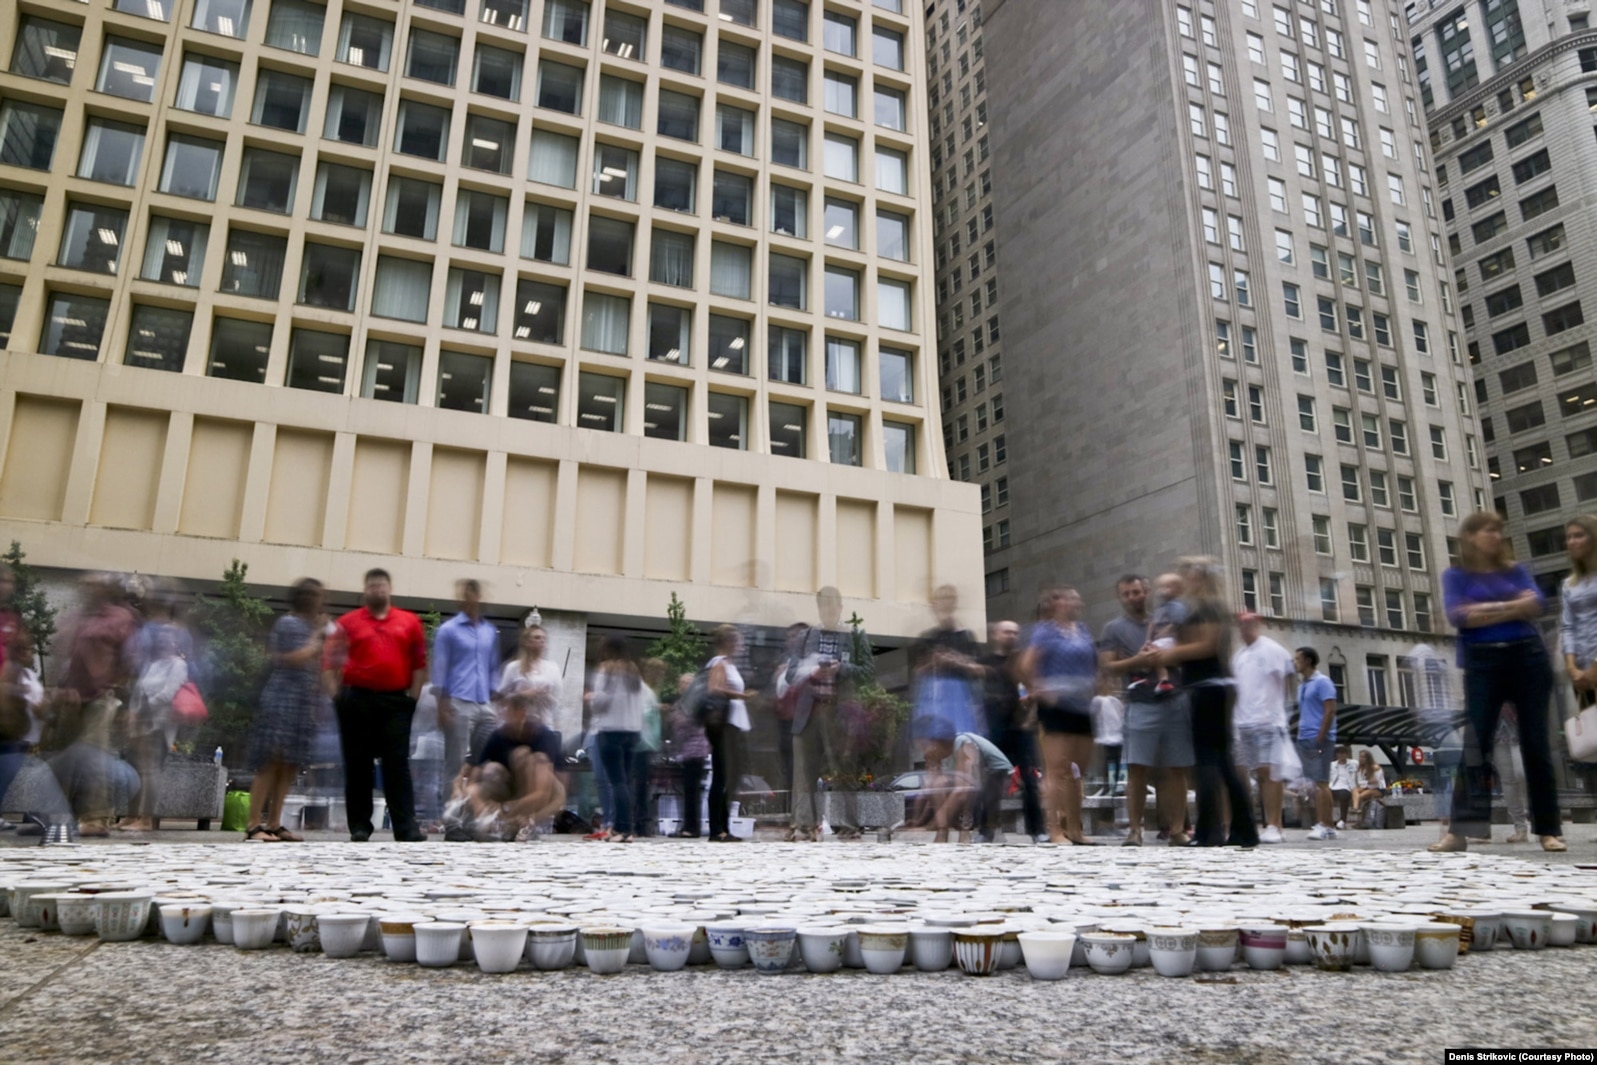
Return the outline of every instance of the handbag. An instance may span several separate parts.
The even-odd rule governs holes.
[[[1578,716],[1565,720],[1565,734],[1570,755],[1573,760],[1581,762],[1597,762],[1597,706],[1589,706],[1579,712]]]
[[[208,711],[203,698],[194,682],[188,681],[179,687],[172,700],[173,713],[181,726],[194,726],[202,724],[208,719]]]

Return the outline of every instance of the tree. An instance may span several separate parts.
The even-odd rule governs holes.
[[[36,571],[25,563],[26,555],[18,541],[13,540],[8,551],[0,559],[11,570],[15,583],[13,605],[26,629],[32,634],[42,664],[56,633],[56,610],[48,601]]]
[[[672,690],[677,677],[684,673],[697,673],[709,656],[708,642],[698,627],[687,619],[685,605],[673,591],[668,606],[669,632],[649,646],[648,657],[662,659],[668,666],[665,688]]]
[[[235,759],[242,759],[268,663],[265,638],[273,612],[268,602],[252,593],[246,583],[247,565],[234,558],[216,594],[199,596],[191,610],[191,625],[202,662],[199,679],[210,716],[195,741],[195,749],[202,754],[219,745]]]

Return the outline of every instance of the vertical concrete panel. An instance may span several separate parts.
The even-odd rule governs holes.
[[[409,493],[409,471],[412,445],[407,442],[362,438],[356,442],[345,547],[350,550],[394,554],[402,552],[406,504]]]
[[[0,515],[17,518],[53,521],[61,521],[80,414],[81,403],[17,396],[15,401],[4,466],[0,473]]]
[[[250,464],[254,426],[247,423],[197,417],[193,424],[177,530],[185,534],[233,539],[238,537]]]
[[[274,543],[317,546],[322,545],[328,486],[332,473],[335,436],[331,434],[279,428],[277,432],[264,521],[264,540]]]
[[[480,452],[435,447],[432,456],[426,518],[425,554],[431,557],[467,560],[477,560],[481,529],[486,455]]]
[[[515,457],[507,459],[501,537],[501,560],[504,564],[527,566],[544,569],[551,567],[556,490],[558,467],[555,463]]]
[[[643,574],[644,578],[688,581],[691,561],[691,535],[693,511],[693,480],[651,474],[647,482],[643,531]]]
[[[89,518],[91,524],[117,528],[147,530],[152,528],[170,414],[164,411],[150,411],[112,406],[107,411]]]
[[[876,503],[839,498],[836,503],[836,552],[837,586],[843,595],[872,598],[877,596],[876,521]]]
[[[573,568],[578,572],[619,575],[622,570],[622,553],[626,500],[627,473],[623,470],[582,465],[578,472],[577,482]]]
[[[899,506],[894,508],[893,520],[894,524],[893,548],[895,571],[895,598],[902,602],[924,603],[929,601],[932,584],[932,512],[924,509]]]
[[[819,587],[817,576],[817,546],[819,538],[819,497],[812,495],[777,491],[775,505],[775,590],[811,593]]]
[[[757,493],[753,488],[721,482],[714,484],[712,508],[711,580],[713,584],[741,587],[752,587],[754,582],[754,557]]]

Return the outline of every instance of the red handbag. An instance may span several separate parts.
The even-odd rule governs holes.
[[[208,718],[208,710],[202,696],[197,687],[191,680],[181,686],[173,697],[172,704],[174,712],[180,724],[186,726],[202,725]]]

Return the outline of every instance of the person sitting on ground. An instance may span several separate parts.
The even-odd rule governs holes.
[[[1358,757],[1358,766],[1355,778],[1352,810],[1356,824],[1362,824],[1365,818],[1360,816],[1366,802],[1378,804],[1385,791],[1386,786],[1382,769],[1374,760],[1369,750],[1362,750]]]
[[[968,810],[977,829],[979,842],[993,842],[998,828],[1002,800],[1013,766],[999,748],[984,737],[970,731],[953,734],[941,730],[921,739],[923,756],[929,770],[938,772],[943,794],[934,799],[933,823],[935,828],[934,843],[949,842],[949,828]],[[962,827],[959,832],[959,843],[970,843],[970,833]]]
[[[465,766],[454,782],[451,800],[444,813],[447,840],[511,840],[528,843],[538,837],[540,823],[564,807],[565,790],[553,768],[560,755],[558,736],[531,718],[527,699],[511,698],[504,702],[504,724],[489,736],[476,763]]]
[[[1345,828],[1356,782],[1356,765],[1350,760],[1351,752],[1348,746],[1338,745],[1335,750],[1335,759],[1330,768],[1330,787],[1333,800],[1338,810],[1337,828]]]

